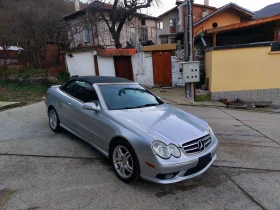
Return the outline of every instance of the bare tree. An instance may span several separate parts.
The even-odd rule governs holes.
[[[121,32],[124,26],[127,21],[129,22],[133,20],[141,11],[141,9],[145,9],[150,7],[153,5],[159,5],[161,1],[159,0],[95,0],[90,2],[92,3],[88,6],[88,11],[92,13],[95,19],[99,22],[104,22],[108,28],[111,35],[114,40],[116,49],[122,47],[120,40]]]
[[[74,6],[73,0],[26,0],[22,1],[16,0],[0,0],[0,45],[18,45],[24,48],[32,59],[36,67],[44,67],[44,62],[41,58],[41,54],[46,48],[46,42],[60,40],[59,27],[61,24],[60,18],[69,13],[73,10]]]

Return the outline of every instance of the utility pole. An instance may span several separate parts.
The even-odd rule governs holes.
[[[185,36],[185,40],[184,44],[185,48],[185,56],[186,62],[192,62],[193,60],[194,45],[193,36],[193,12],[192,8],[193,0],[185,0],[185,28],[184,32]],[[194,101],[195,93],[195,83],[193,82],[189,83],[185,83],[186,98],[191,101]]]

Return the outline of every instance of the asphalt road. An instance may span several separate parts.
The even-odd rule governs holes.
[[[224,109],[182,106],[178,107],[206,120],[210,123],[220,142],[220,146],[217,153],[218,157],[213,166],[202,175],[194,179],[171,185],[160,185],[141,180],[129,185],[123,183],[117,179],[108,160],[86,143],[65,131],[59,134],[55,134],[50,130],[43,101],[41,103],[0,112],[0,209],[21,209],[25,210],[38,209],[164,209],[205,209],[209,210],[224,209],[271,209],[280,210],[280,115],[276,114],[263,113]]]

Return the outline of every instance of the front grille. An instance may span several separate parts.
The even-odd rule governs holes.
[[[185,143],[182,145],[185,152],[187,154],[197,153],[202,152],[207,149],[210,145],[212,140],[210,135],[209,134],[205,136],[195,140]]]

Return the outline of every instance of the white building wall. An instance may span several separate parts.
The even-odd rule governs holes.
[[[153,87],[154,85],[153,74],[153,70],[152,53],[150,52],[140,52],[131,57],[132,63],[133,68],[134,80],[144,86],[149,87]]]
[[[104,57],[98,56],[97,59],[98,59],[99,73],[100,76],[114,76],[114,77],[116,76],[115,71],[114,61],[113,57]]]
[[[75,53],[70,53],[74,56],[70,58],[69,54],[66,54],[66,59],[68,70],[71,76],[77,75],[80,76],[95,76],[94,56],[93,53],[93,52],[79,52]]]
[[[178,58],[175,56],[171,56],[172,68],[172,86],[175,87],[184,87],[185,85],[185,84],[182,78],[183,78],[182,73],[181,71],[180,73],[180,66]]]

